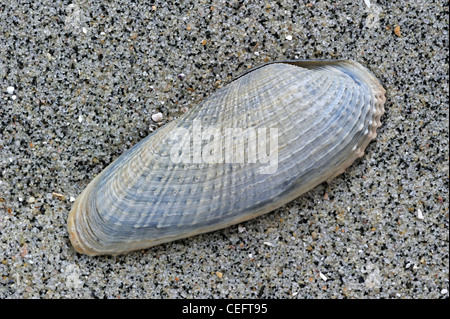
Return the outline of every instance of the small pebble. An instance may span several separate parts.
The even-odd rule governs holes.
[[[16,98],[16,95],[12,95],[11,98],[12,100],[16,100],[17,96]]]
[[[27,200],[28,204],[29,202],[30,204],[35,202],[35,198],[32,196],[28,198]]]
[[[156,113],[151,116],[152,120],[155,122],[161,122],[163,120],[163,116],[161,112],[157,113]]]
[[[327,281],[327,277],[325,275],[320,272],[319,271],[319,276],[320,276],[322,280]]]
[[[77,199],[75,197],[71,196],[70,197],[70,202],[73,202]]]
[[[80,279],[81,272],[79,266],[74,264],[68,264],[65,269],[64,274],[64,275],[66,279],[66,286],[69,288],[81,288],[83,285],[83,283]]]
[[[10,86],[8,87],[7,88],[7,93],[9,94],[13,94],[15,89],[14,87]]]
[[[221,280],[223,276],[223,274],[221,272],[217,271],[216,274]]]
[[[442,289],[441,292],[442,295],[444,295],[448,293],[448,290],[446,289]]]
[[[246,228],[241,226],[238,226],[238,232],[241,233],[245,232],[246,230]]]
[[[185,76],[185,74],[181,73],[176,76],[180,79],[183,79]]]
[[[21,257],[23,257],[23,258],[27,256],[28,252],[28,248],[26,243],[24,243],[21,250]]]
[[[79,123],[82,123],[83,119],[82,115],[79,115],[78,119]]]
[[[291,36],[293,35],[287,35],[286,38],[286,40],[291,41],[293,37]]]

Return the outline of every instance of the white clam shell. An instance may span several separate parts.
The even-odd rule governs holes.
[[[365,148],[376,135],[376,129],[381,125],[380,118],[384,111],[385,91],[375,77],[358,63],[346,60],[314,61],[287,61],[270,63],[249,71],[213,94],[182,117],[169,123],[137,144],[110,165],[93,180],[76,200],[69,215],[68,226],[71,242],[77,251],[90,255],[119,254],[219,229],[250,219],[278,208],[324,181],[329,180],[341,173],[358,157],[362,156]],[[234,147],[244,146],[244,162],[225,162],[226,143],[219,144],[224,160],[217,163],[196,163],[194,150],[182,157],[187,163],[175,163],[170,154],[175,142],[173,136],[177,129],[184,129],[189,138],[184,146],[193,146],[196,142],[196,129],[200,120],[203,128],[217,128],[225,141],[227,128],[253,129],[256,133],[260,129],[267,129],[266,141],[274,142],[269,129],[276,129],[276,165],[271,172],[261,172],[272,163],[249,162],[255,150],[250,147],[250,140],[235,142]]]

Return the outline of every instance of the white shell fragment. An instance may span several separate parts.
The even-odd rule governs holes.
[[[68,228],[71,242],[77,251],[90,255],[117,254],[145,248],[238,224],[279,208],[321,183],[330,180],[341,173],[363,154],[370,141],[376,137],[376,129],[381,125],[380,118],[384,112],[385,91],[376,78],[358,63],[347,60],[301,60],[273,62],[251,69],[211,95],[178,119],[172,121],[138,143],[100,173],[76,199],[68,218]]]
[[[6,89],[8,94],[13,94],[15,90],[15,88],[11,86],[8,86],[10,87],[6,87],[8,88]]]
[[[424,217],[422,211],[419,209],[418,208],[417,214],[417,218],[420,219],[424,219]]]
[[[163,116],[161,112],[157,113],[156,113],[151,116],[152,120],[155,122],[161,122],[163,120]]]

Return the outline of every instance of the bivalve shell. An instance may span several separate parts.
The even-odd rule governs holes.
[[[313,61],[283,61],[269,63],[248,71],[211,95],[187,113],[154,132],[122,155],[99,174],[77,198],[69,215],[68,228],[71,242],[77,251],[88,255],[117,254],[140,249],[219,229],[251,219],[280,207],[324,181],[330,180],[342,172],[364,153],[364,149],[376,135],[376,129],[381,125],[380,118],[384,112],[385,92],[377,79],[366,69],[359,64],[350,60]]]

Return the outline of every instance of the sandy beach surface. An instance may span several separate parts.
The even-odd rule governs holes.
[[[449,298],[449,276],[449,146],[448,124],[449,116],[449,1],[362,1],[181,1],[35,1],[7,0],[0,3],[0,298]],[[285,206],[259,218],[218,231],[115,257],[107,256],[91,257],[79,254],[71,246],[66,227],[68,214],[75,199],[92,179],[121,154],[146,136],[181,115],[204,98],[250,68],[269,61],[288,59],[341,59],[353,59],[371,70],[386,88],[386,110],[377,137],[368,147],[365,155],[329,184],[324,183]]]

